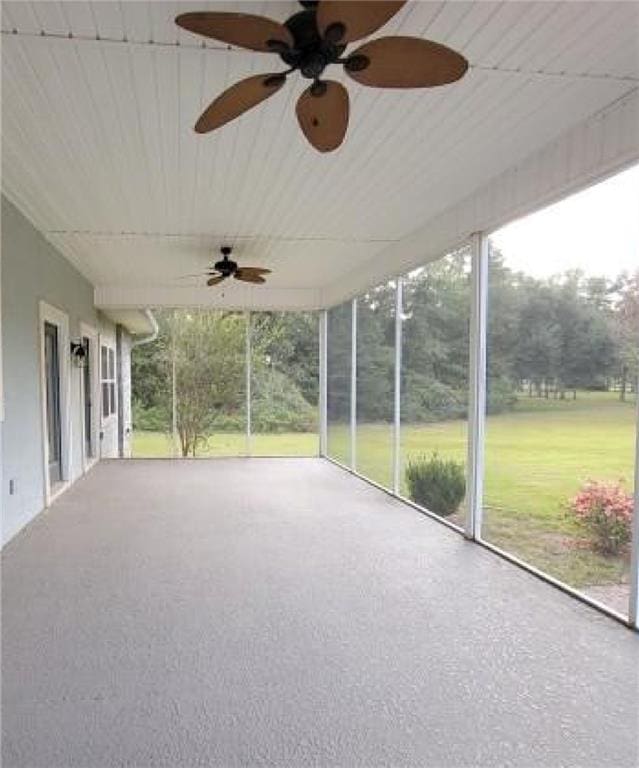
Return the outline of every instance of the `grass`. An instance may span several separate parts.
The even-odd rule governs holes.
[[[586,480],[620,481],[631,491],[633,479],[635,427],[635,402],[621,403],[613,393],[579,393],[576,400],[550,400],[522,397],[513,412],[488,417],[486,430],[484,538],[575,587],[598,584],[618,583],[626,578],[628,563],[624,557],[604,557],[583,546],[583,534],[566,512],[566,504]],[[402,430],[402,460],[435,452],[466,462],[467,433],[465,421],[452,421],[433,424],[405,425]],[[389,424],[366,424],[358,429],[356,450],[358,471],[387,487],[391,482],[392,432]],[[258,455],[317,455],[317,436],[305,434],[253,435],[253,454]],[[215,435],[202,455],[215,456],[245,454],[246,444],[243,434]],[[134,456],[171,455],[166,437],[158,433],[134,433]],[[330,455],[348,464],[349,435],[346,425],[330,425],[328,439]]]
[[[317,456],[319,449],[319,439],[317,434],[307,433],[284,433],[280,434],[252,434],[251,439],[251,454],[257,456]],[[137,458],[165,458],[173,455],[171,438],[162,432],[146,432],[136,431],[133,435],[133,456]],[[219,433],[212,436],[206,445],[199,449],[197,453],[198,457],[215,457],[247,455],[246,435],[242,433]]]

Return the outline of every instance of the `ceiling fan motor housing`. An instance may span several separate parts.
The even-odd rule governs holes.
[[[280,52],[280,57],[290,67],[299,70],[303,77],[316,80],[320,77],[329,64],[336,63],[346,47],[338,42],[345,30],[339,34],[339,30],[334,31],[336,35],[322,39],[317,28],[316,9],[312,7],[295,14],[286,21],[285,25],[289,30],[294,40],[294,47]]]
[[[238,267],[237,263],[231,260],[229,257],[232,251],[231,247],[227,246],[224,246],[220,249],[223,256],[223,259],[215,263],[214,267],[218,272],[226,277],[229,277],[237,271]]]

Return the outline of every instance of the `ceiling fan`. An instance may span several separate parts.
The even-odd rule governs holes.
[[[407,0],[299,0],[304,9],[296,13],[282,24],[262,16],[230,12],[191,12],[176,16],[175,23],[191,32],[251,50],[278,54],[288,67],[285,71],[252,76],[233,85],[216,98],[200,116],[195,126],[195,132],[206,133],[222,126],[277,92],[285,83],[288,75],[296,71],[312,82],[297,101],[296,112],[300,128],[312,146],[323,153],[335,150],[344,141],[349,119],[349,97],[346,88],[337,81],[322,79],[326,66],[340,63],[348,76],[362,85],[386,88],[432,87],[454,82],[465,74],[469,64],[462,55],[443,45],[416,37],[392,36],[371,40],[347,55],[343,55],[348,45],[375,32],[400,10]]]
[[[224,246],[220,249],[223,258],[215,263],[204,275],[208,277],[207,286],[215,286],[231,276],[240,281],[257,284],[262,284],[266,282],[264,275],[270,274],[271,270],[265,268],[253,267],[241,267],[234,261],[229,258],[233,249],[229,246]]]

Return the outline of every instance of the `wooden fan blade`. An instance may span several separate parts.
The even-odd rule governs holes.
[[[213,286],[218,284],[224,280],[226,276],[222,275],[218,275],[210,278],[207,281],[207,286]]]
[[[342,44],[363,38],[376,31],[401,9],[407,0],[320,0],[317,10],[317,24],[320,34],[333,42]]]
[[[286,27],[279,23],[268,18],[249,14],[226,12],[191,12],[179,15],[175,19],[175,23],[188,31],[234,45],[256,51],[271,52],[279,52],[283,46],[290,49],[294,43],[292,35]]]
[[[344,66],[348,75],[362,85],[389,88],[431,87],[451,83],[461,78],[467,70],[468,62],[461,54],[441,44],[413,37],[393,36],[373,40],[356,49],[348,58]]]
[[[241,281],[258,284],[262,284],[266,282],[264,278],[259,275],[245,272],[242,268],[238,268],[234,274],[234,278]]]
[[[266,268],[252,267],[245,267],[247,266],[239,268],[239,271],[245,273],[261,275],[267,274],[271,274],[271,270]]]
[[[302,93],[297,103],[296,112],[299,124],[304,134],[313,147],[322,152],[329,152],[334,150],[342,144],[346,133],[349,117],[349,96],[344,86],[335,81],[322,81],[321,83],[312,85]]]
[[[281,74],[262,74],[247,78],[233,85],[218,96],[200,116],[195,126],[195,132],[200,133],[207,133],[229,122],[263,101],[275,93],[282,87],[286,80],[285,76]]]

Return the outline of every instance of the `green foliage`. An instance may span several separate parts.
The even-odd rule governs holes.
[[[457,511],[465,495],[466,489],[464,467],[462,463],[449,459],[443,459],[435,452],[428,458],[424,456],[418,457],[409,461],[406,471],[406,480],[410,498],[421,506],[436,514],[446,517]]]
[[[252,428],[255,433],[267,433],[307,432],[317,430],[317,409],[307,402],[298,386],[285,374],[272,367],[264,367],[255,377],[252,406]]]
[[[150,431],[168,431],[171,420],[171,416],[168,410],[165,402],[159,405],[152,405],[145,407],[142,400],[137,399],[132,402],[132,417],[133,427],[135,430]]]
[[[172,379],[175,372],[177,430],[183,456],[205,452],[212,434],[244,432],[246,428],[245,396],[246,390],[246,316],[237,312],[177,311],[157,311],[159,333],[156,342],[134,348],[132,356],[133,419],[136,430],[170,433],[172,420]],[[316,313],[281,313],[267,312],[252,315],[252,425],[254,431],[293,432],[316,429],[318,377],[318,329]]]
[[[316,406],[318,402],[319,381],[318,314],[313,312],[261,312],[252,314],[252,332],[253,368],[261,363],[265,363],[282,372],[292,382],[308,404]]]
[[[413,371],[407,371],[403,383],[403,390],[405,394],[402,401],[402,417],[405,421],[415,423],[426,423],[467,417],[468,397],[467,389],[456,389],[432,376]]]
[[[352,318],[351,313],[351,303],[347,302],[336,307],[332,308],[328,314],[328,337],[329,341],[327,352],[328,363],[327,378],[327,413],[329,423],[348,421],[350,414],[351,347]]]
[[[516,389],[516,384],[507,378],[503,377],[491,377],[488,381],[487,389],[486,408],[488,414],[496,414],[513,410],[518,400]]]
[[[358,301],[357,318],[357,403],[358,419],[368,421],[392,421],[394,376],[394,311],[393,306],[394,296],[393,289],[385,285],[368,294]]]
[[[238,313],[175,311],[169,321],[171,340],[171,360],[175,360],[176,374],[176,394],[177,428],[183,456],[195,455],[198,446],[204,443],[213,430],[215,415],[220,412],[233,414],[243,407],[243,392],[245,373],[245,317]]]

